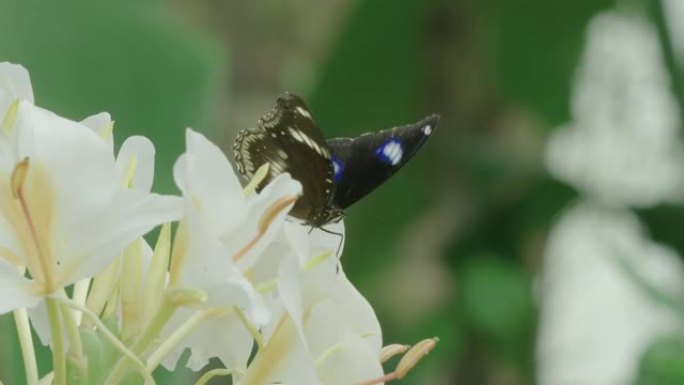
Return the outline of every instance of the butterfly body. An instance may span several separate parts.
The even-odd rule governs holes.
[[[260,119],[256,129],[241,130],[233,146],[239,172],[250,179],[258,167],[269,162],[269,174],[257,189],[262,188],[271,180],[281,173],[288,172],[302,184],[303,194],[289,214],[314,227],[321,227],[328,223],[337,221],[343,217],[344,210],[379,186],[404,165],[431,135],[440,118],[434,115],[416,123],[378,132],[364,134],[356,138],[339,138],[326,140],[304,102],[296,95],[288,93],[279,96],[275,108]]]

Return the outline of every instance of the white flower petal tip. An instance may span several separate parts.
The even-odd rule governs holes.
[[[0,259],[0,314],[4,314],[19,308],[33,308],[43,299],[38,295],[33,294],[33,287],[30,281],[24,278],[17,273],[17,269]]]
[[[125,140],[120,149],[116,160],[117,166],[122,177],[122,184],[127,187],[145,191],[150,191],[152,187],[154,176],[155,147],[149,139],[143,136],[132,136]]]
[[[29,73],[23,66],[3,61],[0,65],[0,117],[4,114],[10,104],[15,100],[25,100],[33,104],[34,98]]]
[[[102,112],[83,119],[80,123],[94,131],[97,135],[101,137],[106,143],[113,144],[113,137],[114,123],[109,113],[105,112]]]

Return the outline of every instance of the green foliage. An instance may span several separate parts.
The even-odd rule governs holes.
[[[530,277],[516,265],[488,255],[481,255],[471,258],[457,273],[460,295],[460,306],[464,316],[473,330],[492,344],[495,350],[512,360],[521,360],[522,365],[532,357],[530,347],[534,331],[536,312],[532,295]]]
[[[32,77],[37,104],[77,120],[100,111],[110,112],[115,120],[115,135],[121,138],[135,134],[145,134],[155,143],[157,152],[156,165],[158,170],[156,186],[162,192],[174,191],[170,170],[184,146],[183,128],[190,126],[200,130],[206,129],[210,116],[211,99],[217,91],[218,70],[222,65],[214,45],[185,28],[162,7],[149,2],[131,3],[94,2],[82,0],[51,2],[29,0],[18,2],[3,2],[0,18],[0,60],[20,63],[28,69]]]
[[[684,364],[684,338],[680,335],[659,340],[649,347],[640,360],[638,380],[636,382],[637,385],[672,385],[684,383]]]
[[[561,123],[569,119],[570,93],[571,79],[584,42],[584,29],[590,17],[613,3],[609,0],[585,0],[566,2],[535,0],[509,1],[504,0],[491,0],[480,3],[488,16],[489,44],[496,57],[496,68],[501,86],[507,98],[526,105],[542,115],[552,124]]]

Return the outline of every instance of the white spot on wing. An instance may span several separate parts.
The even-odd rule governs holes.
[[[432,128],[429,124],[423,127],[422,126],[422,131],[425,136],[430,135],[432,132]]]
[[[312,118],[310,113],[305,109],[301,107],[297,106],[299,107],[296,107],[296,111],[301,115],[309,119],[311,119]]]
[[[293,138],[299,142],[304,143],[304,139],[300,136],[300,132],[297,130],[291,127],[289,127],[288,130],[290,134]]]
[[[398,165],[401,161],[403,155],[403,151],[401,143],[397,139],[386,142],[382,147],[380,152],[385,161],[393,166]]]

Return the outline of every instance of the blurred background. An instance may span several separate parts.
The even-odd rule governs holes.
[[[232,159],[231,143],[239,129],[253,127],[284,90],[302,95],[327,137],[352,136],[418,120],[431,113],[441,114],[443,120],[433,138],[399,174],[347,212],[344,270],[377,311],[387,343],[413,343],[425,337],[440,336],[440,345],[402,384],[598,384],[684,384],[684,206],[684,145],[681,139],[684,92],[684,3],[680,0],[517,0],[330,0],[323,2],[296,0],[229,1],[129,0],[116,2],[65,0],[57,2],[0,0],[0,60],[23,64],[31,74],[37,104],[76,120],[107,110],[116,121],[116,139],[139,133],[150,137],[157,146],[156,191],[175,192],[170,169],[183,148],[184,128],[191,126],[221,144]],[[0,317],[0,379],[6,384],[24,383],[12,316]],[[178,383],[187,384],[199,375],[181,370]],[[159,383],[173,384],[163,372]]]

